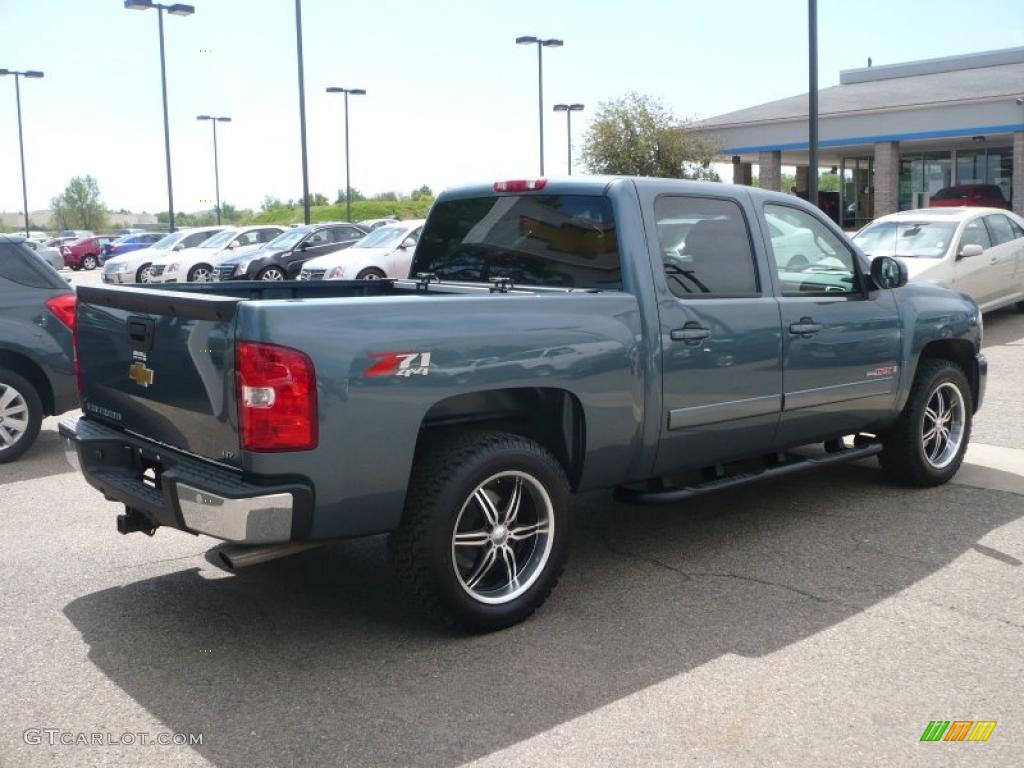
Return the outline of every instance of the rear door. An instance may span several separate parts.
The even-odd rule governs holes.
[[[770,202],[763,205],[762,214],[767,223],[779,220],[802,232],[804,264],[784,263],[772,252],[782,324],[784,405],[775,447],[780,449],[818,441],[837,435],[856,433],[891,415],[897,392],[901,338],[900,321],[893,291],[865,290],[861,265],[851,247],[818,215],[789,204]]]
[[[83,286],[78,289],[77,328],[80,364],[85,385],[82,408],[88,417],[190,453],[231,464],[238,463],[238,440],[233,388],[234,332],[234,308],[239,299],[191,293],[186,296],[174,292],[113,290]]]
[[[1000,303],[1011,299],[1020,289],[1015,280],[1016,265],[1021,244],[1010,220],[1005,214],[992,214],[984,217],[993,245],[988,257],[987,281],[991,286],[991,295],[993,300]]]
[[[644,187],[644,209],[649,231],[658,235],[650,240],[661,331],[663,405],[662,435],[654,472],[659,475],[770,451],[779,421],[782,395],[781,334],[778,302],[772,293],[751,234],[749,197],[682,195],[653,185]]]

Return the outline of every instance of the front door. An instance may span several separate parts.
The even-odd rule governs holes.
[[[779,309],[755,257],[749,225],[749,203],[740,199],[663,195],[651,201],[660,253],[651,257],[663,268],[655,273],[661,332],[664,418],[655,474],[661,475],[770,451],[780,415],[782,375]]]
[[[984,217],[993,245],[991,251],[985,256],[990,256],[988,270],[990,276],[989,280],[993,284],[992,297],[995,302],[1003,304],[1020,292],[1020,287],[1015,278],[1018,256],[1022,243],[1014,225],[1006,214],[991,214]]]
[[[964,225],[956,251],[957,255],[954,265],[954,278],[952,287],[968,295],[983,308],[996,300],[997,287],[993,278],[992,267],[996,259],[991,236],[982,216],[978,216]],[[971,256],[962,255],[965,245],[979,245],[983,250],[982,254]]]
[[[892,290],[865,290],[856,256],[849,246],[820,218],[804,210],[787,204],[769,203],[764,206],[764,216],[768,225],[788,226],[786,238],[800,241],[803,260],[782,262],[778,245],[773,239],[772,258],[777,274],[783,338],[783,412],[775,447],[782,449],[868,429],[891,416],[897,393],[901,336],[899,315]]]

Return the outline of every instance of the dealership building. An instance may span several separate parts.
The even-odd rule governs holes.
[[[887,213],[928,205],[931,196],[946,187],[969,184],[995,185],[1015,211],[1024,216],[1024,47],[1008,49],[862,68],[841,71],[839,84],[819,91],[819,172],[840,175],[838,207],[844,226],[857,226]],[[714,139],[724,160],[732,162],[733,182],[750,184],[756,167],[761,187],[780,189],[782,166],[796,166],[797,193],[806,195],[808,174],[808,97],[803,94],[735,111],[699,122],[698,131]]]

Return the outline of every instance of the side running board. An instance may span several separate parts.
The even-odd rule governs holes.
[[[777,465],[677,488],[661,489],[639,488],[623,486],[615,490],[615,499],[620,502],[643,505],[669,504],[720,490],[739,487],[757,481],[780,477],[816,468],[854,461],[879,454],[882,450],[881,443],[870,443],[829,453],[807,457],[795,457],[791,460]]]

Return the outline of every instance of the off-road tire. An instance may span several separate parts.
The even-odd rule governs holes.
[[[389,546],[397,572],[410,587],[423,610],[434,619],[451,628],[479,632],[499,630],[523,621],[539,608],[556,585],[568,557],[572,510],[569,485],[561,464],[540,444],[518,435],[496,431],[476,430],[439,435],[425,442],[417,452],[400,527],[389,536]],[[551,550],[539,575],[527,591],[503,604],[485,604],[471,597],[458,579],[452,559],[452,539],[460,512],[475,488],[489,477],[504,471],[526,472],[539,481],[550,498],[554,520]]]
[[[31,448],[37,438],[43,417],[43,407],[37,391],[33,384],[18,373],[0,367],[0,385],[5,385],[11,387],[21,395],[27,407],[28,413],[28,424],[25,430],[13,445],[4,447],[4,443],[0,439],[0,464],[12,461],[18,458]]]
[[[957,473],[970,439],[974,406],[972,392],[965,372],[955,362],[939,359],[925,359],[919,364],[908,400],[896,423],[882,435],[883,450],[879,457],[879,462],[886,473],[893,481],[926,488],[946,483]],[[927,461],[921,439],[926,409],[933,393],[942,383],[950,383],[959,389],[965,408],[963,433],[959,449],[951,462],[939,470]]]

